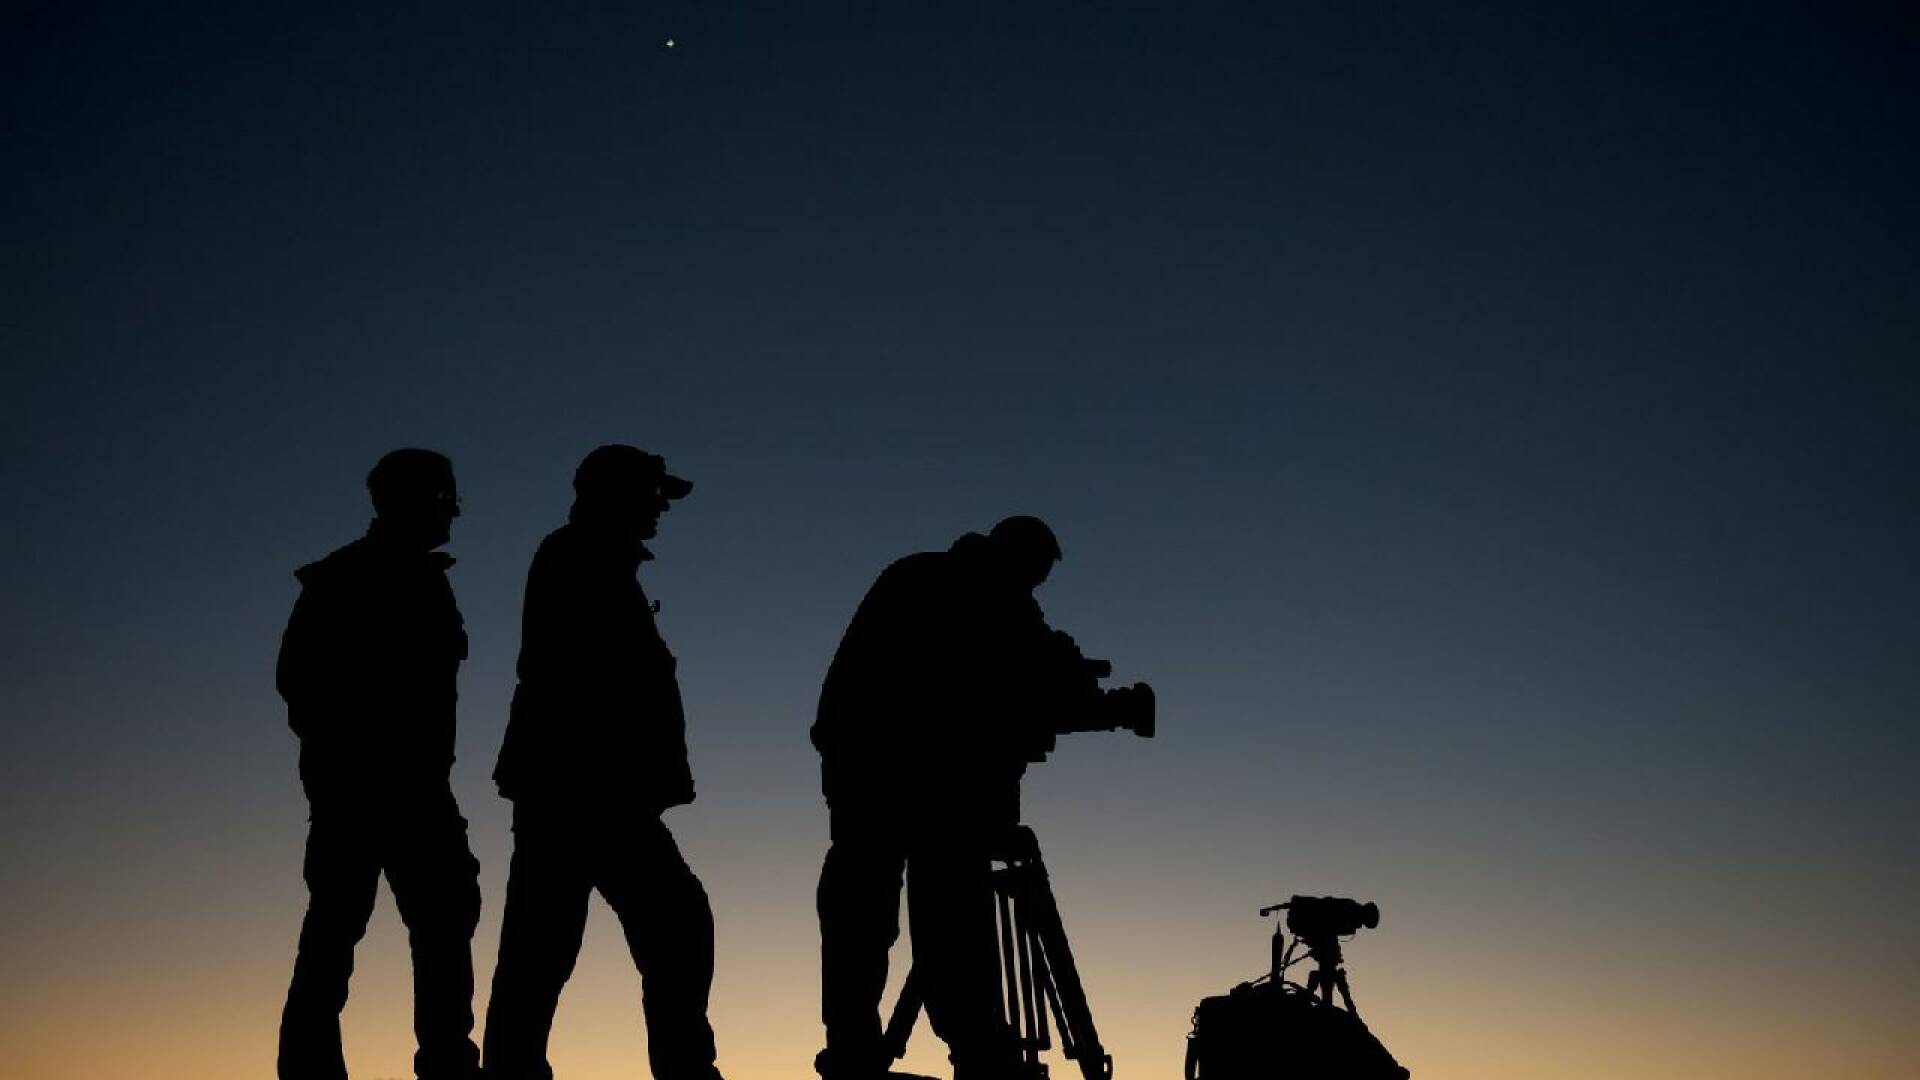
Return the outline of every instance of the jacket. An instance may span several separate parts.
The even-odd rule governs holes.
[[[887,566],[863,599],[828,669],[810,735],[821,756],[823,789],[830,805],[875,804],[936,812],[1005,814],[1016,798],[1034,735],[1045,722],[1033,697],[1035,671],[1051,633],[1032,595],[1001,582],[990,568],[983,536],[969,533],[946,551],[911,554]]]
[[[690,802],[694,796],[676,662],[657,629],[651,605],[636,577],[639,563],[652,555],[639,545],[626,545],[592,527],[571,523],[548,535],[536,552],[528,574],[516,687],[507,731],[493,776],[501,795],[520,804],[603,806],[618,804],[654,811]]]
[[[467,655],[467,634],[446,573],[455,560],[444,553],[409,549],[382,538],[376,530],[295,572],[302,587],[284,632],[276,666],[276,687],[287,705],[289,725],[301,741],[301,774],[310,798],[356,797],[383,790],[444,787],[454,759],[458,668]]]

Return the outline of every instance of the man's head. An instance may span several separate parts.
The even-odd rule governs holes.
[[[385,454],[367,475],[366,482],[381,531],[407,545],[430,551],[449,542],[451,520],[461,513],[450,459],[434,451],[404,447]]]
[[[1037,517],[1020,515],[1006,518],[994,526],[988,535],[996,561],[1008,576],[1024,590],[1030,591],[1046,581],[1053,564],[1061,559],[1061,550],[1053,531]]]
[[[692,489],[692,483],[667,472],[663,458],[626,444],[608,444],[591,451],[581,462],[574,477],[575,500],[574,515],[604,527],[612,528],[639,540],[651,539],[657,531],[659,517],[673,501],[685,497]]]

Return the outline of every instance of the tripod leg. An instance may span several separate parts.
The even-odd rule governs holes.
[[[1044,949],[1036,939],[1031,944],[1033,975],[1031,982],[1034,1015],[1036,1024],[1035,1036],[1036,1044],[1040,1050],[1050,1049],[1052,1045],[1048,1016],[1050,1008],[1056,1026],[1060,1026],[1057,992],[1053,984],[1050,971],[1046,963]]]
[[[1345,969],[1338,969],[1334,976],[1334,981],[1349,1013],[1356,1017],[1359,1015],[1352,998]]]
[[[917,969],[909,969],[885,1030],[883,1040],[884,1047],[894,1060],[904,1057],[912,1032],[922,1008],[923,998],[916,981]]]
[[[1030,862],[1031,886],[1027,892],[1027,920],[1035,939],[1040,945],[1054,994],[1061,1008],[1060,1027],[1063,1047],[1071,1046],[1085,1080],[1111,1080],[1112,1062],[1100,1043],[1044,867],[1037,855]]]
[[[1047,1047],[1039,1031],[1038,1014],[1041,1004],[1036,1000],[1039,988],[1034,961],[1037,947],[1030,928],[1023,923],[1015,928],[1018,956],[1020,998],[1019,1035],[1028,1063],[1037,1063],[1041,1051]],[[1017,918],[1024,920],[1026,900],[1024,894],[1027,890],[1023,887],[1014,893],[1013,906]]]
[[[1044,951],[1039,951],[1038,956],[1040,986],[1045,998],[1046,1009],[1041,1009],[1042,1036],[1044,1041],[1049,1039],[1045,1031],[1046,1017],[1050,1009],[1054,1025],[1060,1033],[1062,1052],[1071,1059],[1078,1060],[1079,1048],[1072,1040],[1072,1033],[1062,1010],[1058,988],[1054,981],[1051,970],[1046,965]]]
[[[1011,884],[1008,878],[1009,871],[1000,871],[993,877],[999,919],[1000,955],[1005,987],[1002,1003],[1002,1016],[1010,1029],[1019,1026],[1021,989],[1016,963],[1017,950],[1015,944],[1014,912],[1011,899]]]

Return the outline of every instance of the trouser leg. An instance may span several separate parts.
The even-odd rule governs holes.
[[[643,979],[643,1010],[647,1023],[650,1064],[655,1080],[707,1080],[714,1077],[715,1043],[707,1012],[714,965],[714,924],[709,899],[701,883],[687,865],[666,825],[656,818],[641,820],[612,850],[600,849],[597,879],[601,891],[620,920],[630,951]]]
[[[466,825],[449,793],[443,804],[431,806],[410,820],[397,820],[386,873],[401,915],[408,930],[414,977],[414,1023],[418,1047],[414,1064],[418,1080],[468,1080],[477,1074],[480,1052],[472,1039],[474,986],[471,945],[480,910],[477,863],[467,842]]]
[[[490,1080],[551,1080],[553,1073],[546,1059],[547,1043],[561,990],[572,973],[582,941],[591,886],[564,837],[541,830],[523,828],[516,814],[515,847],[511,862],[498,959],[493,977],[484,1033],[486,1074]]]
[[[363,936],[375,902],[379,872],[379,859],[359,830],[346,823],[317,818],[310,825],[303,872],[309,891],[309,903],[300,934],[298,951],[280,1026],[277,1069],[280,1080],[347,1080],[338,1018],[347,1001],[355,947]]]
[[[917,979],[924,990],[927,1014],[936,1033],[948,1044],[958,1080],[971,1076],[1011,1076],[1019,1064],[1017,1044],[1001,1013],[999,957],[989,860],[985,840],[967,834],[939,837],[915,845],[907,860],[907,892]]]
[[[831,818],[831,844],[823,864],[816,895],[821,941],[821,1014],[826,1033],[826,1047],[815,1061],[823,1078],[878,1076],[891,1064],[884,1046],[880,1010],[888,973],[889,952],[898,937],[900,897],[905,855],[888,831],[877,826],[882,817],[835,810]]]

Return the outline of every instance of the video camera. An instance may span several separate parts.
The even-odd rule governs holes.
[[[1058,711],[1054,717],[1054,729],[1057,734],[1097,731],[1129,730],[1144,739],[1155,736],[1155,701],[1152,688],[1143,682],[1116,688],[1101,687],[1099,683],[1112,675],[1111,661],[1085,656],[1071,635],[1059,630],[1050,630],[1051,650],[1062,666],[1074,672],[1071,696],[1076,699],[1072,706]]]
[[[1108,660],[1086,657],[1070,634],[1059,630],[1049,630],[1047,651],[1039,666],[1044,677],[1034,691],[1046,727],[1033,733],[1031,745],[1025,749],[1027,759],[1038,763],[1052,751],[1056,736],[1084,732],[1127,730],[1145,739],[1156,736],[1156,700],[1151,686],[1144,682],[1113,688],[1102,687],[1099,682],[1111,676],[1112,666]]]
[[[1337,897],[1318,897],[1295,895],[1287,902],[1261,909],[1260,914],[1264,916],[1283,909],[1287,911],[1286,928],[1297,937],[1310,942],[1318,938],[1331,938],[1355,934],[1362,928],[1376,928],[1379,924],[1378,904]]]

